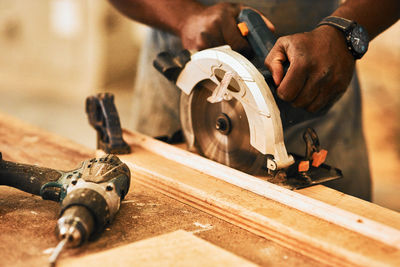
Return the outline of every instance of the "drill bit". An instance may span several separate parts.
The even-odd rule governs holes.
[[[61,252],[64,248],[68,242],[68,236],[67,236],[59,242],[53,251],[49,259],[49,261],[50,267],[54,267],[56,263],[56,261]]]

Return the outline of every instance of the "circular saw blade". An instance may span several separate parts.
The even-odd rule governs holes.
[[[211,80],[200,82],[192,92],[190,107],[193,132],[195,137],[195,146],[199,153],[213,160],[242,171],[253,174],[258,174],[265,173],[266,156],[257,151],[250,143],[250,136],[249,125],[246,114],[240,102],[234,98],[228,101],[224,100],[217,103],[210,103],[207,99],[212,93],[216,86]]]

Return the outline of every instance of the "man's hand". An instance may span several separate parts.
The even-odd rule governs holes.
[[[187,49],[200,50],[227,44],[231,46],[232,49],[245,55],[249,55],[252,53],[249,45],[245,38],[240,33],[237,26],[237,19],[240,12],[245,6],[237,4],[225,3],[221,3],[210,6],[205,6],[185,19],[181,24],[179,35],[182,41],[183,46]],[[271,22],[262,16],[268,27],[273,31],[274,27]]]
[[[275,82],[278,86],[277,90],[279,98],[291,102],[294,106],[302,107],[311,112],[315,112],[334,103],[345,91],[351,79],[354,69],[354,60],[351,54],[347,49],[343,34],[338,30],[330,26],[321,26],[310,32],[297,34],[280,38],[265,61],[266,65],[272,73]],[[379,1],[371,0],[347,0],[331,15],[353,20],[365,27],[371,40],[381,32],[397,21],[400,17],[400,0],[383,0]],[[284,79],[282,64],[286,60],[290,61],[290,66]]]
[[[323,107],[332,105],[345,92],[353,74],[355,64],[355,60],[347,48],[343,34],[338,30],[330,26],[321,26],[310,32],[296,34],[279,38],[277,42],[265,60],[265,65],[269,68],[272,73],[274,81],[277,86],[277,95],[284,101],[291,102],[293,106],[303,108],[310,112],[316,112],[322,109]],[[282,63],[289,60],[290,66],[285,76],[284,75]]]
[[[236,20],[241,10],[240,6],[236,4],[221,3],[211,6],[202,8],[200,12],[188,16],[186,20],[182,22],[181,26],[180,35],[184,49],[200,50],[221,45],[228,44],[235,50],[242,53],[249,54],[251,50],[246,40],[240,33],[236,25]]]

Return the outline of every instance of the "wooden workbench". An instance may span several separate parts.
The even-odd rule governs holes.
[[[61,256],[61,261],[68,259],[78,260],[87,255],[157,236],[180,230],[184,230],[223,249],[249,261],[261,265],[278,266],[309,266],[322,265],[311,258],[299,254],[295,251],[283,247],[267,239],[254,234],[152,190],[137,183],[133,180],[130,190],[114,222],[106,230],[100,238],[77,249],[71,249],[64,252]],[[54,247],[58,241],[54,234],[54,229],[56,222],[59,208],[57,203],[50,202],[15,189],[2,186],[0,192],[0,266],[42,266],[46,263],[49,255],[45,253],[50,248]],[[3,154],[3,159],[67,170],[76,167],[80,161],[94,156],[95,152],[64,138],[23,123],[11,117],[0,114],[0,150]],[[365,202],[346,196],[335,200],[331,196],[338,196],[332,191],[328,190],[324,191],[330,195],[319,195],[317,189],[305,189],[304,193],[348,210],[358,206],[363,216],[373,211],[382,223],[388,219],[391,226],[395,225],[400,222],[398,214]],[[369,214],[369,218],[376,216]]]
[[[181,229],[188,231],[203,230],[198,225],[211,225],[212,229],[195,233],[195,235],[235,254],[261,265],[280,265],[284,264],[289,266],[308,265],[314,265],[316,262],[242,229],[142,186],[134,182],[114,221],[99,239],[86,245],[79,249],[71,249],[64,252],[60,258],[74,258],[116,247]],[[0,266],[42,266],[47,263],[49,255],[45,254],[46,250],[55,246],[58,241],[54,234],[59,208],[59,204],[43,200],[39,197],[11,188],[0,186]],[[79,162],[94,156],[95,151],[84,147],[64,138],[23,123],[11,117],[0,114],[0,150],[5,160],[15,161],[26,163],[67,170],[75,168]]]

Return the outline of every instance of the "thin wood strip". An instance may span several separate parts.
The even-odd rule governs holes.
[[[129,144],[140,146],[156,154],[217,178],[234,185],[306,213],[335,224],[360,234],[371,238],[386,244],[400,250],[400,231],[377,222],[319,201],[259,179],[247,174],[181,149],[172,146],[139,133],[124,131],[124,138]]]
[[[393,228],[400,230],[400,213],[377,205],[373,203],[359,199],[357,198],[338,191],[322,185],[313,186],[297,190],[295,191],[308,197],[321,201],[330,205],[335,206],[339,208],[359,215]]]

